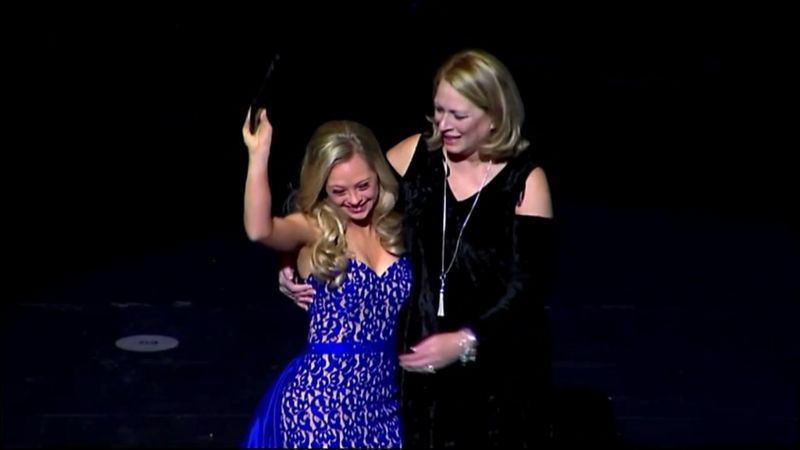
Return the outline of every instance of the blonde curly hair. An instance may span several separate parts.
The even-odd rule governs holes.
[[[319,279],[340,285],[346,274],[348,256],[345,230],[348,219],[340,209],[327,201],[326,184],[331,170],[336,164],[348,160],[354,155],[361,155],[377,176],[378,186],[378,197],[371,215],[371,223],[379,236],[383,249],[398,256],[404,252],[401,232],[402,216],[394,210],[398,195],[398,184],[372,131],[364,125],[351,121],[338,120],[324,123],[313,134],[307,146],[300,173],[300,184],[295,196],[295,209],[314,220],[320,231],[320,238],[311,245],[311,273]]]

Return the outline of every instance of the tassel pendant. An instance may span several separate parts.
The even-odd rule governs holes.
[[[445,283],[444,274],[440,278],[440,282],[439,299],[437,317],[445,317],[444,306],[444,301]]]

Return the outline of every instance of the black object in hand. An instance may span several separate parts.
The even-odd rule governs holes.
[[[275,53],[271,60],[266,72],[265,77],[261,85],[257,94],[252,99],[250,107],[250,119],[249,126],[251,134],[256,132],[258,114],[259,110],[266,105],[266,98],[269,93],[268,86],[276,63],[280,58],[280,53]]]

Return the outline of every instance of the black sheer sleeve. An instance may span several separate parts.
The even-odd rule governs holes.
[[[539,319],[543,316],[545,298],[551,288],[555,270],[554,220],[542,217],[516,215],[512,226],[513,240],[513,258],[510,278],[504,295],[475,321],[467,325],[475,334],[479,341],[480,354],[491,352],[498,346],[502,346],[501,352],[512,351],[514,345],[523,343],[515,341],[538,331],[529,329],[540,324]]]

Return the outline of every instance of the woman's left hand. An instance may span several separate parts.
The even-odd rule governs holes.
[[[466,337],[463,331],[440,333],[429,336],[411,348],[411,352],[399,355],[399,361],[402,368],[409,371],[427,373],[435,373],[436,370],[446,367],[456,361],[461,353],[462,349],[459,343]]]

